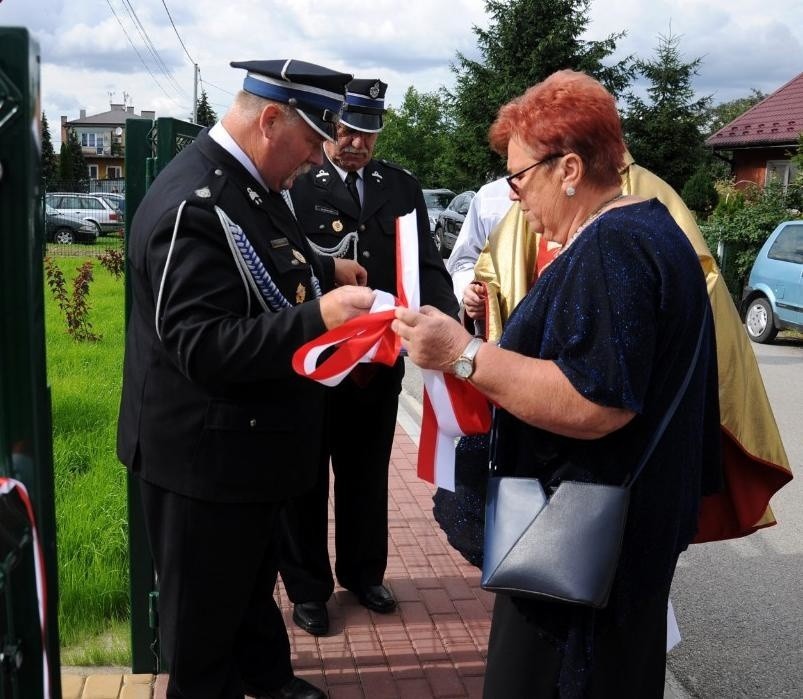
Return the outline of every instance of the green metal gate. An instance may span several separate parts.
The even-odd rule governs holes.
[[[52,697],[61,697],[57,610],[58,602],[50,398],[46,377],[42,252],[44,243],[40,202],[40,138],[39,47],[25,29],[0,27],[0,476],[21,482],[28,491],[41,547],[42,577],[44,585],[45,633],[40,633],[39,596],[37,592],[33,528],[25,517],[22,538],[9,539],[8,519],[0,516],[0,540],[5,555],[0,563],[0,596],[5,602],[0,608],[0,696],[30,699],[45,696],[47,683]],[[44,671],[45,650],[49,669]]]
[[[158,646],[158,599],[154,577],[153,564],[146,537],[143,515],[136,480],[129,475],[127,485],[128,493],[129,543],[131,598],[132,669],[136,673],[158,672],[163,669]],[[160,118],[154,123],[149,120],[133,119],[126,120],[126,245],[129,238],[131,221],[146,192],[147,188],[165,165],[181,150],[193,141],[202,128],[198,125],[169,118]],[[130,314],[131,295],[126,274],[126,324]]]

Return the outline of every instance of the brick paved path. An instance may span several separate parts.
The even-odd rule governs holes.
[[[492,596],[479,588],[479,571],[465,562],[447,543],[431,514],[433,487],[415,477],[417,446],[398,423],[390,466],[389,522],[390,526],[389,563],[385,581],[400,602],[396,612],[388,615],[375,614],[359,605],[352,594],[338,587],[328,605],[331,623],[329,636],[315,638],[296,627],[291,620],[292,607],[280,582],[277,593],[290,636],[295,672],[328,692],[330,699],[446,699],[481,696]],[[98,674],[88,667],[89,677],[67,670],[64,676],[64,699],[119,699],[147,698],[165,699],[166,675],[154,678],[125,675],[123,670]],[[333,549],[334,527],[330,501],[330,545]]]

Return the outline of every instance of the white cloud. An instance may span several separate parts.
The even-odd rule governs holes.
[[[472,25],[487,26],[484,0],[408,0],[405,4],[394,0],[261,0],[165,0],[187,50],[200,67],[211,103],[222,114],[242,81],[242,72],[229,68],[229,61],[262,58],[298,58],[368,77],[378,77],[389,83],[387,103],[398,106],[410,84],[424,93],[455,84],[450,66],[458,51],[476,58],[477,50]],[[170,79],[161,73],[121,0],[1,0],[0,24],[27,26],[39,40],[42,54],[42,103],[53,125],[62,113],[74,119],[82,107],[92,114],[108,109],[110,91],[118,102],[126,92],[137,111],[154,109],[159,116],[187,117],[192,103],[193,69],[175,34],[161,0],[140,0],[130,3],[162,60],[172,72]],[[798,0],[627,0],[591,0],[586,38],[598,39],[623,30],[628,34],[618,42],[617,59],[629,54],[652,59],[660,35],[678,35],[683,60],[704,59],[694,84],[699,96],[713,94],[716,102],[747,95],[753,87],[770,93],[803,70],[803,3]],[[108,6],[112,6],[154,77],[146,70]]]

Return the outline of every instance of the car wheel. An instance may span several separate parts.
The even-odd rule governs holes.
[[[94,226],[96,230],[96,237],[100,237],[103,233],[103,231],[99,223],[95,221],[90,221]]]
[[[777,331],[774,321],[772,308],[768,300],[764,297],[758,297],[751,302],[745,315],[745,326],[749,337],[753,342],[760,343],[766,343],[770,342],[775,338]]]
[[[73,231],[68,228],[64,227],[56,230],[53,235],[53,242],[58,244],[67,245],[74,244],[75,238]]]

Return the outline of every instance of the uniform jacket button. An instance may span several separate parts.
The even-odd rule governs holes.
[[[365,250],[362,252],[362,256],[365,258],[370,258],[370,252],[369,250]]]
[[[361,232],[365,231],[366,227],[365,224],[360,224],[358,230]]]
[[[223,171],[219,168],[215,170],[214,173],[217,176],[221,176],[223,173]]]
[[[255,418],[251,418],[249,422],[249,426],[252,428],[255,428],[257,424],[257,420]]]

